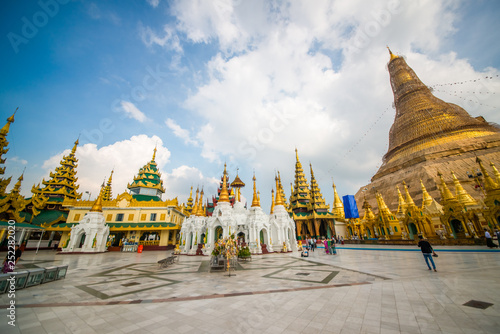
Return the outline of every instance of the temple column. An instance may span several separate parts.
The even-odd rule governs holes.
[[[461,222],[463,227],[466,234],[466,238],[472,238],[474,234],[471,232],[466,223],[465,223],[463,218],[459,221]]]

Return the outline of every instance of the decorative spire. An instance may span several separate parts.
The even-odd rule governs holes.
[[[485,189],[487,192],[490,191],[495,190],[499,188],[499,184],[496,183],[489,175],[484,167],[480,158],[478,157],[476,157],[476,161],[479,165],[482,173],[485,180]]]
[[[225,202],[229,203],[230,202],[229,197],[227,186],[227,177],[226,164],[224,164],[223,183],[221,192],[219,198],[218,202]]]
[[[283,201],[281,195],[279,180],[278,176],[275,177],[276,189],[277,189],[276,193],[276,197],[275,204],[276,206],[283,205]]]
[[[199,188],[197,188],[196,193],[195,201],[194,202],[194,206],[192,210],[191,215],[196,216],[198,211],[198,206],[199,200],[198,202],[199,196]]]
[[[234,180],[230,185],[233,189],[236,188],[236,199],[239,203],[241,201],[240,194],[240,188],[244,187],[245,185],[245,183],[240,179],[238,175],[238,170],[240,169],[237,169],[237,174]]]
[[[132,195],[136,200],[145,201],[157,201],[161,200],[162,193],[165,193],[165,189],[163,186],[163,181],[161,178],[161,174],[158,169],[157,164],[155,161],[156,148],[155,146],[153,155],[152,160],[145,165],[139,169],[138,176],[134,177],[133,182],[128,184],[127,187]]]
[[[256,185],[256,178],[254,173],[253,178],[253,196],[252,203],[251,207],[260,207],[260,202],[259,198],[257,194]]]
[[[0,128],[0,135],[6,136],[8,133],[10,129],[10,124],[14,122],[14,117],[16,113],[19,108],[17,107],[13,114],[8,118],[7,117],[7,122],[1,130]]]
[[[199,203],[197,207],[197,211],[196,215],[199,216],[205,216],[205,212],[203,206],[203,196],[204,194],[203,187],[200,193],[200,196]]]
[[[388,52],[389,50],[390,57],[390,61],[392,61],[394,59],[399,58],[398,56],[394,55],[388,46],[387,45]]]
[[[102,212],[102,200],[103,188],[102,186],[98,196],[91,209],[90,212]]]
[[[310,198],[311,210],[318,212],[324,212],[328,211],[329,207],[326,204],[320,189],[314,176],[314,173],[312,168],[312,164],[310,162],[311,181]]]
[[[278,180],[280,191],[280,195],[284,206],[286,207],[287,205],[286,197],[283,186],[282,185],[280,174],[279,170],[278,172]]]
[[[398,185],[395,187],[397,188],[398,198],[398,208],[397,213],[400,214],[405,214],[406,212],[407,205],[405,200],[401,193]]]
[[[456,198],[455,197],[447,186],[444,180],[443,176],[439,171],[438,173],[439,178],[440,176],[441,184],[442,202],[444,203],[451,200],[456,200]]]
[[[274,194],[274,189],[272,189],[272,197],[271,195],[272,200],[270,212],[270,214],[273,214],[274,212],[275,201]]]
[[[112,178],[114,171],[115,170],[112,170],[110,176],[106,185],[104,188],[102,199],[104,201],[108,201],[112,200],[112,187],[111,189],[112,182]]]
[[[403,183],[402,181],[404,187],[406,199],[405,200],[407,206],[410,207],[414,207],[415,205],[415,204],[409,192],[408,187],[405,182],[404,180]]]
[[[376,192],[376,197],[377,203],[379,210],[379,214],[382,216],[389,216],[392,214],[390,210],[386,204],[382,196],[378,190]]]
[[[7,160],[1,157],[9,151],[7,147],[9,143],[6,139],[8,133],[10,128],[10,124],[14,122],[14,116],[18,109],[17,107],[13,115],[8,118],[6,123],[4,127],[0,131],[0,165],[5,164],[6,161]],[[6,188],[10,183],[11,177],[5,179],[0,177],[0,196],[5,196]],[[0,176],[4,175],[6,167],[0,167]]]
[[[289,209],[294,213],[302,213],[308,211],[308,206],[311,201],[311,196],[308,182],[307,181],[301,164],[299,158],[297,149],[295,149],[296,156],[295,171],[293,190],[290,196],[290,202]]]
[[[492,162],[490,162],[490,166],[491,166],[494,172],[495,178],[497,180],[495,180],[497,184],[500,184],[500,174],[498,170],[496,168],[494,163]]]
[[[423,197],[422,200],[422,210],[427,207],[431,205],[433,201],[433,199],[427,191],[426,188],[423,183],[421,179],[420,182],[422,190]]]
[[[332,185],[334,193],[333,212],[335,216],[335,218],[339,219],[343,219],[345,218],[345,214],[343,204],[337,192],[335,183],[332,180]]]
[[[371,208],[371,206],[366,199],[366,197],[365,195],[363,205],[364,213],[363,220],[373,220],[376,218]]]
[[[191,186],[190,193],[187,203],[186,210],[188,214],[188,216],[191,215],[193,208],[193,199],[192,195],[193,191],[193,186]]]
[[[477,205],[477,201],[472,198],[466,191],[461,184],[456,176],[453,171],[451,171],[452,177],[454,182],[456,197],[459,202],[463,205]]]

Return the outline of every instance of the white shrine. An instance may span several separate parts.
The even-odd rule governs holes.
[[[260,199],[256,192],[255,175],[253,179],[254,192],[251,209],[246,209],[240,199],[239,187],[236,192],[236,200],[233,206],[231,205],[227,188],[227,174],[225,165],[221,192],[211,217],[206,217],[202,209],[203,190],[201,194],[199,205],[195,203],[192,213],[183,223],[181,231],[181,237],[180,250],[181,254],[194,255],[199,254],[199,245],[204,244],[202,251],[203,255],[210,255],[217,240],[234,234],[237,239],[243,238],[248,246],[252,254],[259,254],[271,252],[297,251],[297,244],[295,230],[295,223],[286,210],[281,197],[281,184],[276,177],[276,201],[271,215],[266,215],[260,206]],[[237,176],[236,180],[241,181]]]
[[[90,210],[77,225],[74,225],[71,229],[70,238],[67,246],[61,249],[63,253],[70,253],[74,252],[79,253],[99,253],[107,251],[106,243],[110,232],[109,226],[105,223],[105,218],[102,212],[102,200],[101,198],[102,190],[96,201]]]

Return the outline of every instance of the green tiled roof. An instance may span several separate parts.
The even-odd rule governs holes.
[[[42,227],[38,226],[27,223],[16,223],[14,224],[16,228],[20,228],[37,229],[45,229]],[[4,227],[9,226],[12,225],[5,221],[0,221],[0,227]]]
[[[136,194],[131,196],[138,201],[161,201],[161,199],[157,196],[146,195],[140,194]]]
[[[68,214],[67,212],[56,210],[43,210],[41,213],[33,218],[32,224],[36,225],[40,225],[43,223],[49,224],[57,220],[62,218],[65,222],[66,221]]]

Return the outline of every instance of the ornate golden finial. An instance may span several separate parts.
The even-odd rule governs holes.
[[[259,198],[257,194],[256,185],[256,178],[254,173],[253,178],[253,198],[251,207],[260,207],[260,203]]]
[[[272,191],[272,201],[271,205],[270,214],[273,214],[274,210],[275,203],[274,190],[273,188]]]
[[[154,163],[155,159],[157,150],[156,145],[155,146],[153,156],[151,161],[153,161]]]
[[[90,208],[90,212],[102,212],[102,199],[103,187],[101,187],[99,194],[91,209]]]
[[[398,196],[398,208],[397,212],[400,214],[405,214],[407,205],[406,206],[406,201],[405,201],[403,196],[402,195],[398,185],[396,185]]]
[[[203,186],[202,189],[200,193],[199,203],[197,207],[197,210],[196,215],[199,216],[204,216],[205,214],[203,207],[203,197],[204,195]]]
[[[298,152],[297,148],[295,148],[296,158],[296,162],[299,162]]]
[[[388,46],[387,45],[388,52],[389,50],[390,57],[390,61],[392,61],[394,59],[399,58],[398,56],[394,55]]]
[[[226,162],[224,165],[223,182],[222,189],[219,198],[218,202],[230,202],[227,187],[227,179]]]
[[[79,144],[79,137],[74,143],[74,147],[72,149],[71,153],[74,155],[76,151],[77,147]]]
[[[197,187],[195,200],[194,202],[194,206],[192,210],[191,215],[195,216],[197,215],[198,207],[199,192],[199,188]]]

